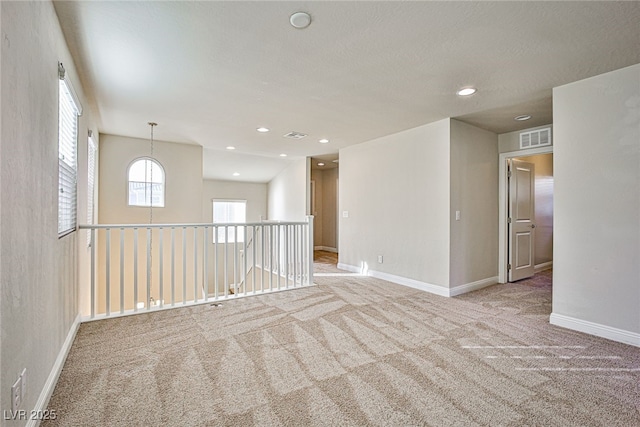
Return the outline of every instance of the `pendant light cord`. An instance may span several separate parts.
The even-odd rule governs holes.
[[[153,224],[153,188],[154,184],[153,179],[153,174],[154,164],[150,162],[150,193],[149,216],[149,225]],[[150,253],[149,280],[151,285],[150,288],[153,286],[153,230],[154,229],[150,228],[150,234],[149,241]],[[150,158],[155,161],[154,157],[154,127],[158,125],[154,122],[147,122],[150,127]],[[154,298],[149,294],[149,305],[155,302]]]
[[[151,164],[150,173],[150,203],[149,208],[150,206],[149,217],[149,223],[152,224],[153,222],[153,183],[154,185],[153,178],[153,164]],[[150,130],[150,158],[154,161],[154,128],[158,124],[154,122],[149,122]]]

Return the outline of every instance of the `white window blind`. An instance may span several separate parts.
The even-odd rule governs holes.
[[[87,159],[88,163],[87,178],[87,193],[88,197],[87,204],[87,224],[94,224],[95,198],[95,186],[96,164],[96,156],[97,148],[95,143],[89,135],[87,142]],[[90,233],[87,233],[87,245],[89,246],[91,242],[91,237]]]
[[[246,200],[235,200],[213,199],[213,223],[242,223],[246,222]],[[218,233],[216,241],[219,243],[223,243],[244,242],[244,227],[237,227],[237,240],[235,231],[236,227],[227,227],[226,239],[225,236],[225,228],[218,228]]]
[[[59,134],[58,157],[59,175],[58,198],[58,233],[59,237],[75,231],[77,219],[77,147],[78,117],[81,111],[72,88],[64,76],[64,69],[60,63],[59,68],[60,73],[59,88]]]

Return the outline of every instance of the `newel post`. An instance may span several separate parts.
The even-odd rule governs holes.
[[[309,244],[308,251],[308,285],[313,285],[314,255],[314,215],[308,215],[307,218],[308,228],[307,226],[308,240]]]

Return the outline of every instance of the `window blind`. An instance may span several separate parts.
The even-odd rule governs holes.
[[[93,137],[88,137],[87,144],[88,167],[87,176],[87,224],[94,224],[94,207],[95,185],[96,163],[96,154],[97,148],[92,138]],[[91,242],[91,234],[87,232],[87,245],[89,246]]]
[[[64,71],[59,82],[59,134],[58,157],[59,175],[58,198],[58,235],[61,237],[75,230],[77,221],[77,142],[79,106],[74,98],[73,90],[64,78]]]

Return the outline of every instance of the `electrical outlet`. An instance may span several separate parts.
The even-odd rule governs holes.
[[[22,402],[22,377],[20,376],[13,385],[11,389],[11,405],[12,411],[17,411],[20,406],[21,406]]]
[[[382,265],[383,261],[383,255],[378,255],[378,263],[381,263]]]

